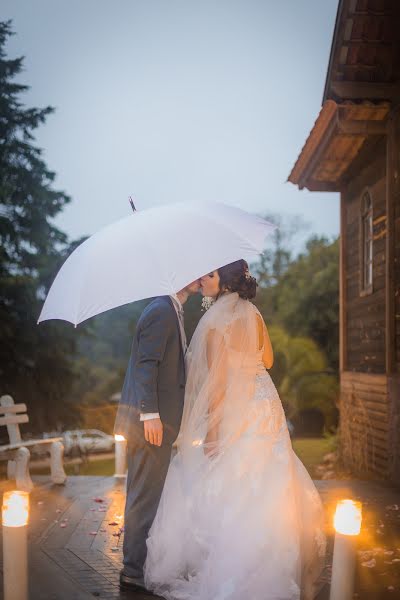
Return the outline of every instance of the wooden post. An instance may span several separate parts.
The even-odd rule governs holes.
[[[342,191],[340,199],[340,241],[339,290],[339,334],[340,342],[339,354],[340,374],[346,370],[347,366],[347,331],[346,308],[346,228],[346,207],[344,195]]]
[[[399,118],[398,111],[393,111],[389,116],[387,125],[388,129],[387,143],[386,170],[386,245],[385,252],[386,256],[385,273],[385,297],[386,343],[385,354],[386,372],[389,377],[394,372],[395,354],[394,280],[394,245],[395,241],[394,220],[394,200],[399,190],[399,181],[400,175],[399,170],[400,162],[398,156],[400,152],[399,136],[397,134],[398,126],[396,122],[396,117]]]
[[[397,369],[396,350],[395,281],[395,207],[400,201],[400,108],[398,104],[391,112],[388,119],[387,152],[387,173],[386,204],[387,226],[386,249],[385,282],[386,288],[385,293],[386,347],[386,371],[388,383],[389,428],[388,435],[389,463],[389,473],[390,479],[398,484],[400,480],[400,374]]]

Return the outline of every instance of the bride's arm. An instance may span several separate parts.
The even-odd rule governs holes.
[[[267,369],[271,369],[273,365],[274,359],[272,346],[266,325],[261,316],[257,314],[258,331],[259,343],[259,349],[261,349],[264,344],[263,361],[264,365]]]

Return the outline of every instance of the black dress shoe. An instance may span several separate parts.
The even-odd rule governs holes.
[[[130,577],[120,572],[120,589],[127,590],[140,593],[146,595],[150,597],[154,597],[153,593],[145,588],[144,582],[135,578]]]

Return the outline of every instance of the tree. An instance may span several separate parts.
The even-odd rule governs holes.
[[[277,315],[277,297],[279,293],[280,283],[286,272],[293,260],[293,254],[292,245],[297,235],[307,229],[308,225],[303,221],[301,217],[285,217],[275,214],[268,214],[263,217],[277,226],[268,240],[268,245],[257,262],[251,268],[258,280],[259,286],[256,303],[258,307],[268,321],[276,321]]]
[[[339,320],[339,245],[338,240],[331,242],[325,238],[312,237],[306,244],[306,252],[302,254],[289,266],[281,280],[276,296],[276,306],[280,321],[287,330],[294,335],[307,336],[314,340],[327,356],[330,367],[337,372],[338,366]]]
[[[283,218],[282,216],[274,214],[268,214],[263,217],[274,224],[276,227],[269,239],[268,246],[261,255],[259,260],[254,266],[254,271],[257,276],[258,280],[260,286],[268,288],[278,284],[292,261],[292,254],[291,245],[295,236],[308,227],[306,223],[299,217]]]
[[[34,132],[54,110],[49,106],[42,109],[25,107],[19,97],[29,88],[14,81],[23,68],[23,58],[7,59],[5,45],[12,32],[11,21],[0,22],[0,312],[0,363],[1,393],[12,393],[17,401],[27,402],[33,428],[54,427],[63,420],[70,409],[67,400],[73,377],[73,358],[76,336],[66,324],[56,322],[45,323],[38,327],[36,323],[45,294],[56,272],[69,249],[66,235],[55,226],[52,220],[70,200],[66,194],[52,188],[55,174],[48,169],[42,157],[42,151],[34,145]]]

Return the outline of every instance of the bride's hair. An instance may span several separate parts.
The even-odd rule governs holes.
[[[257,282],[255,278],[251,276],[249,270],[247,262],[245,260],[242,259],[226,265],[218,269],[218,272],[220,279],[219,285],[220,289],[220,294],[225,290],[232,292],[237,292],[241,298],[246,300],[253,299],[256,295]]]

